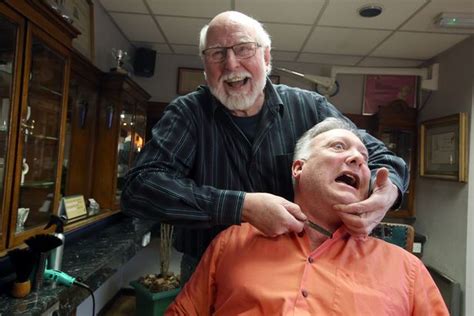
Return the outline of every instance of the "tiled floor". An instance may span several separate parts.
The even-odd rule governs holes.
[[[127,293],[117,296],[114,300],[108,307],[101,311],[100,316],[131,316],[135,315],[136,308],[136,304],[135,295]]]

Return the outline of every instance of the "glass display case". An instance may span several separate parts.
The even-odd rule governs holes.
[[[0,4],[0,98],[1,102],[0,123],[0,164],[2,172],[2,236],[2,248],[9,248],[21,244],[24,239],[44,231],[51,214],[57,214],[60,196],[61,165],[64,141],[65,104],[67,100],[70,60],[68,48],[76,31],[58,16],[42,1],[9,1]]]
[[[125,176],[132,165],[137,154],[143,147],[146,128],[146,102],[151,96],[126,75],[118,73],[108,73],[103,81],[97,128],[97,139],[94,157],[94,170],[93,191],[92,195],[103,209],[119,210],[119,202]]]
[[[0,3],[0,41],[1,45],[0,50],[0,197],[2,198],[0,206],[0,250],[6,249],[9,226],[9,222],[11,194],[11,183],[13,175],[14,157],[15,153],[12,147],[15,139],[15,123],[11,116],[16,117],[17,113],[17,107],[19,100],[19,89],[21,77],[18,75],[23,57],[23,50],[22,46],[17,44],[23,38],[24,34],[23,18],[5,5]]]

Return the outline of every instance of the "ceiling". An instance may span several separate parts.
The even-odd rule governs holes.
[[[274,61],[284,61],[349,66],[412,67],[417,66],[474,34],[474,29],[443,29],[433,25],[434,18],[442,12],[453,12],[474,13],[474,0],[469,0],[98,0],[128,40],[136,47],[146,47],[154,49],[160,54],[198,55],[198,35],[201,28],[216,14],[228,10],[236,10],[247,14],[262,22],[272,38],[272,55]],[[382,14],[372,18],[363,18],[358,15],[358,9],[367,4],[376,4],[383,8]]]

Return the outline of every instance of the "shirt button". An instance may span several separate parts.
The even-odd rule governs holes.
[[[306,290],[302,290],[301,292],[304,298],[305,297],[306,298],[308,296],[308,292]]]
[[[311,257],[308,257],[308,261],[309,263],[313,263],[314,261],[315,260]]]

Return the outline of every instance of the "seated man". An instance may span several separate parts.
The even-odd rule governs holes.
[[[426,268],[420,260],[402,248],[371,237],[359,239],[350,236],[332,207],[336,204],[346,204],[365,199],[369,193],[370,171],[367,165],[368,152],[355,130],[339,119],[329,118],[316,125],[302,136],[296,145],[292,169],[294,183],[295,201],[307,215],[308,221],[303,232],[299,234],[291,233],[271,238],[266,236],[251,225],[233,226],[221,233],[209,246],[190,280],[167,311],[166,315],[376,315],[449,315],[441,295]]]

